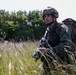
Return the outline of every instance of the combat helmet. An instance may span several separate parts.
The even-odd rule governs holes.
[[[51,7],[47,7],[47,8],[43,10],[43,17],[44,19],[44,15],[49,14],[50,14],[56,17],[57,19],[59,16],[58,11],[55,9]]]

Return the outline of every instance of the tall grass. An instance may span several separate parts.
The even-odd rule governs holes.
[[[41,62],[35,62],[31,55],[32,55],[32,54],[36,48],[37,47],[37,43],[35,42],[23,42],[19,43],[9,42],[5,41],[5,42],[2,43],[1,41],[0,46],[0,75],[40,75],[40,71],[38,67],[40,63]]]
[[[14,42],[10,42],[6,41],[4,42],[0,42],[0,75],[41,75],[41,71],[40,66],[41,62],[39,61],[35,62],[31,55],[33,54],[33,53],[36,49],[38,45],[38,42],[34,41],[36,42],[19,42],[21,43]],[[62,75],[62,73],[58,68],[57,73],[58,71],[58,75]],[[76,68],[76,66],[74,66],[74,71]],[[55,75],[53,71],[51,72],[53,72],[52,75]],[[75,73],[74,73],[71,75],[75,75]],[[76,72],[75,70],[74,72]]]

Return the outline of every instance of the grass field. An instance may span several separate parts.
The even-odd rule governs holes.
[[[29,42],[31,41],[27,42],[19,42],[21,43],[11,42],[6,41],[4,42],[0,42],[0,75],[41,75],[40,65],[41,63],[39,59],[36,63],[34,59],[35,58],[31,58],[33,57],[31,56],[36,49],[38,45],[38,42]],[[58,75],[63,75],[58,71],[59,72]],[[74,66],[74,71],[76,68],[76,66]],[[71,75],[76,75],[76,73],[74,73]],[[74,72],[76,72],[75,70]],[[55,75],[54,73],[53,75]]]

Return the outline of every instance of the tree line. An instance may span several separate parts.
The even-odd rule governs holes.
[[[6,40],[10,41],[11,40],[18,41],[23,40],[21,41],[32,40],[39,40],[42,36],[43,35],[46,28],[46,26],[44,24],[42,16],[42,11],[36,10],[30,11],[27,13],[26,11],[22,11],[20,10],[16,12],[17,11],[8,12],[10,11],[0,10],[0,40]]]

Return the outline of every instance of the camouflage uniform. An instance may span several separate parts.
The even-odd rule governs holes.
[[[72,60],[69,55],[68,53],[71,51],[72,53],[71,49],[71,44],[72,46],[71,39],[71,33],[69,29],[66,25],[63,25],[59,24],[61,23],[55,22],[53,27],[52,28],[48,27],[50,28],[50,33],[49,31],[47,38],[48,36],[48,42],[51,47],[52,47],[52,51],[57,55],[59,59],[61,59],[62,62],[66,62],[67,64],[71,64],[72,63],[71,59]],[[50,70],[51,69],[47,66],[49,66],[45,58],[42,57],[41,60],[43,62],[43,66],[45,74],[42,75],[47,75],[47,73],[50,73],[48,75],[51,75]],[[52,61],[50,57],[46,56],[47,59],[50,64],[51,67],[53,64],[51,64]],[[70,54],[73,55],[71,52]],[[50,56],[51,56],[51,55],[50,54]]]

